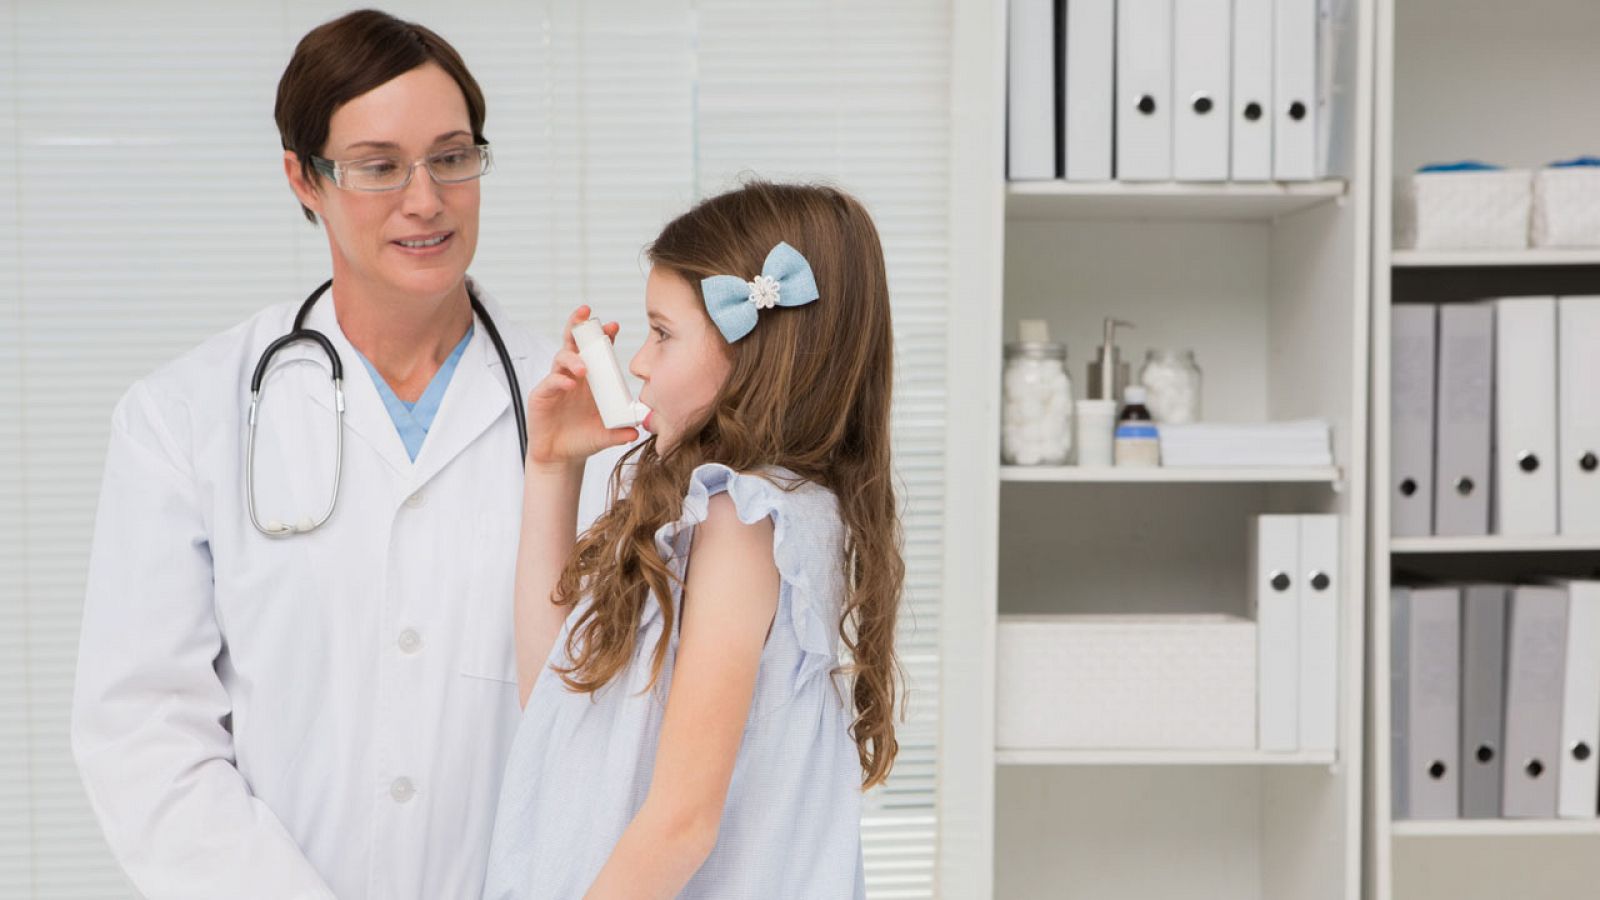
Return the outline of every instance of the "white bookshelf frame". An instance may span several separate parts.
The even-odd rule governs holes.
[[[967,900],[994,898],[996,866],[1004,851],[996,842],[996,778],[1001,771],[1114,772],[1130,777],[1236,778],[1265,795],[1305,777],[1336,779],[1315,796],[1337,807],[1342,834],[1294,832],[1295,810],[1262,802],[1250,832],[1232,836],[1248,843],[1258,864],[1257,893],[1317,900],[1358,900],[1361,888],[1364,603],[1366,510],[1371,190],[1370,162],[1374,0],[1358,0],[1351,179],[1293,184],[1008,184],[1004,179],[1005,1],[953,0],[951,245],[963,249],[951,259],[952,295],[950,400],[948,479],[971,489],[951,492],[946,518],[948,554],[942,627],[943,685],[939,896]],[[1343,571],[1347,592],[1341,644],[1342,685],[1338,753],[1276,754],[1241,751],[1016,749],[995,747],[995,642],[999,611],[1000,486],[1055,490],[1051,485],[1077,485],[1061,497],[1080,491],[1241,491],[1317,496],[1344,514]],[[1348,413],[1335,466],[1292,469],[1099,470],[1065,467],[1027,471],[999,464],[999,410],[1008,224],[1044,221],[1206,228],[1203,223],[1265,229],[1268,258],[1261,266],[1267,294],[1321,297],[1330,273],[1351,286],[1319,311],[1313,303],[1277,311],[1260,339],[1284,357],[1316,348],[1330,324],[1350,348],[1330,386],[1312,375],[1282,386],[1265,413],[1274,417],[1330,404]],[[1335,240],[1306,214],[1342,216]],[[1194,885],[1168,881],[1166,896],[1195,891]],[[1291,364],[1276,356],[1262,363],[1277,374]]]

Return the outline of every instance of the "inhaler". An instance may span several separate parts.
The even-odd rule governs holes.
[[[608,428],[641,427],[650,410],[632,397],[611,341],[605,334],[599,321],[592,319],[575,325],[571,331],[581,358],[587,370],[587,382],[600,413],[604,425]]]

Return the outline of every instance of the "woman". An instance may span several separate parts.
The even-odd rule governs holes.
[[[523,464],[519,389],[550,366],[553,347],[510,327],[497,304],[466,277],[478,236],[480,176],[489,170],[483,95],[454,48],[423,27],[365,10],[328,23],[304,36],[280,81],[276,111],[287,178],[306,215],[327,232],[333,278],[325,293],[264,311],[135,384],[116,408],[88,581],[73,717],[74,756],[112,849],[140,892],[149,897],[437,898],[478,895],[501,772],[518,711],[510,610]],[[268,349],[298,326],[297,315],[328,344],[309,338]],[[343,398],[335,396],[334,358],[344,365]]]

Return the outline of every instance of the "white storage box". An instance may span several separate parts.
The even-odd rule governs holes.
[[[1484,170],[1417,173],[1398,181],[1395,192],[1395,239],[1397,248],[1430,250],[1521,249],[1528,247],[1532,198],[1532,174],[1527,170]]]
[[[1257,657],[1255,622],[1226,615],[1080,616],[1074,615],[1001,616],[997,635],[997,742],[999,749],[1254,749],[1257,744],[1256,681]]]
[[[1540,169],[1533,177],[1532,242],[1534,246],[1555,248],[1600,247],[1600,166],[1574,166]]]

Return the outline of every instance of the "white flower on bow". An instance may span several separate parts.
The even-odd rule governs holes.
[[[770,309],[778,306],[780,294],[780,285],[776,278],[766,275],[760,275],[750,282],[750,290],[749,301],[759,310]]]

